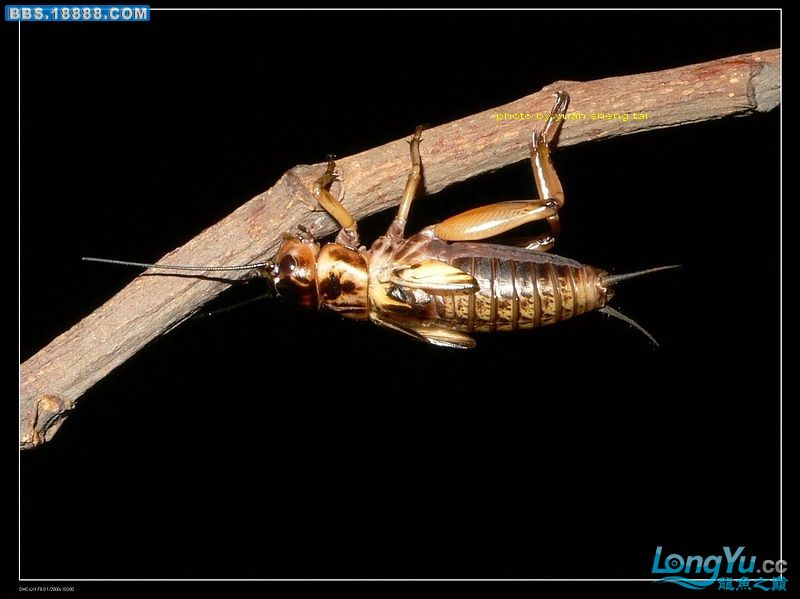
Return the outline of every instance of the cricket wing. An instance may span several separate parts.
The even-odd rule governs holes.
[[[446,292],[465,293],[473,293],[479,290],[479,285],[475,278],[465,271],[438,260],[430,259],[411,266],[398,268],[393,271],[390,281],[394,284],[413,289],[421,289],[433,294]]]

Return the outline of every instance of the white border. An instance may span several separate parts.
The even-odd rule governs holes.
[[[661,582],[662,578],[632,578],[602,579],[594,578],[574,579],[552,578],[500,578],[496,579],[476,578],[411,579],[393,578],[329,578],[311,579],[281,578],[271,579],[249,578],[171,578],[149,579],[110,578],[43,578],[25,579],[21,577],[21,456],[22,450],[18,449],[18,582],[25,582],[250,582],[363,582],[367,581],[388,582],[428,582],[432,581],[453,582],[650,582]],[[160,8],[150,7],[150,12],[165,11],[209,11],[232,12],[277,11],[415,11],[429,10],[450,11],[548,11],[557,10],[580,11],[691,11],[696,10],[779,11],[780,49],[783,41],[783,9],[778,7],[725,9],[721,8],[551,8],[341,8]],[[779,145],[781,159],[780,166],[779,245],[781,249],[779,259],[779,443],[779,559],[783,560],[783,300],[783,184],[782,173],[783,139],[781,134]],[[18,225],[18,307],[21,300],[21,52],[21,20],[18,24],[18,212],[20,218]],[[21,364],[21,321],[18,313],[18,359]],[[779,70],[781,82],[783,77],[781,56]],[[779,93],[779,106],[782,105],[782,84]],[[780,117],[780,130],[783,131],[782,111]],[[695,581],[705,581],[708,579],[687,579]]]

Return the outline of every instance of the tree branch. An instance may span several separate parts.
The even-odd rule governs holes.
[[[427,193],[434,193],[454,183],[525,159],[528,155],[528,141],[538,112],[547,113],[552,107],[554,90],[568,90],[572,117],[563,124],[558,147],[700,121],[769,111],[780,103],[779,50],[775,49],[662,71],[583,82],[557,82],[530,96],[425,131],[421,150]],[[170,330],[227,287],[223,282],[190,277],[139,276],[119,293],[22,364],[20,371],[20,448],[28,449],[49,441],[81,395],[154,338]],[[285,173],[275,185],[181,247],[165,255],[159,262],[178,264],[242,264],[271,257],[278,248],[281,234],[303,224],[321,236],[335,231],[335,224],[326,214],[308,210],[315,202],[309,191],[313,181],[323,172],[325,164],[296,166]],[[337,161],[346,182],[346,206],[358,219],[398,204],[408,171],[408,148],[406,140],[398,140]],[[624,121],[620,118],[592,119],[592,113],[647,113],[647,119]],[[498,120],[497,114],[512,116]],[[245,275],[231,272],[231,278]]]

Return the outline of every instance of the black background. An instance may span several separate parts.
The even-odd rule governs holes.
[[[778,558],[779,110],[768,114],[710,122],[567,148],[554,157],[568,197],[557,253],[618,272],[677,262],[685,268],[621,285],[615,304],[650,330],[663,345],[658,351],[629,326],[593,314],[543,331],[481,337],[471,353],[433,349],[377,328],[263,301],[210,319],[193,320],[154,342],[88,392],[52,442],[21,457],[21,576],[30,578],[649,578],[655,547],[681,554],[718,554],[726,544],[763,558]],[[419,122],[438,124],[514,100],[558,79],[584,80],[656,70],[779,46],[778,12],[247,12],[157,12],[148,24],[22,25],[21,359],[26,359],[121,288],[136,271],[80,263],[83,254],[153,261],[271,185],[291,166],[354,153],[410,134]],[[533,195],[530,167],[524,161],[416,203],[410,231],[470,206]],[[370,241],[389,224],[388,212],[361,223],[364,240]],[[227,306],[262,291],[255,283],[222,296],[213,307]]]

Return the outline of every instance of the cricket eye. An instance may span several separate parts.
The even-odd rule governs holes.
[[[279,269],[281,276],[286,277],[290,276],[297,267],[297,261],[293,256],[286,254],[280,261],[279,265]]]

